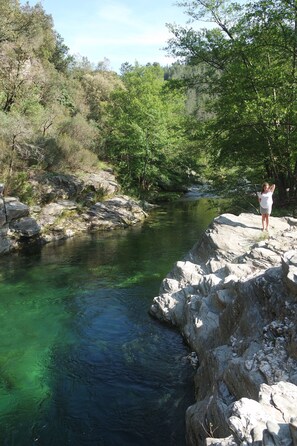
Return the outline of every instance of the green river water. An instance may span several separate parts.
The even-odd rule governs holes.
[[[14,255],[0,258],[0,335],[0,446],[27,446],[31,445],[54,446],[170,446],[185,446],[185,427],[184,416],[186,408],[194,402],[193,370],[186,356],[190,353],[178,332],[151,318],[148,312],[154,296],[158,295],[159,285],[176,261],[181,259],[198,239],[215,215],[219,214],[219,201],[204,199],[181,201],[155,209],[144,224],[124,230],[88,235]]]

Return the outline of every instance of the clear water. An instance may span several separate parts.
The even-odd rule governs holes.
[[[26,253],[0,258],[0,446],[27,446],[31,445],[54,446],[169,446],[183,446],[185,434],[184,416],[186,408],[193,402],[193,371],[186,357],[189,352],[180,335],[172,329],[151,318],[148,313],[153,297],[157,295],[161,281],[176,261],[182,258],[205,229],[213,217],[219,213],[218,204],[204,199],[196,201],[180,202],[154,211],[143,225],[130,229],[86,236]]]

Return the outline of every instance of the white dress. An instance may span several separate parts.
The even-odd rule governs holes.
[[[264,193],[257,192],[257,194],[260,200],[260,207],[261,213],[265,213],[270,214],[272,209],[273,200],[272,198],[273,192],[271,191],[267,191],[269,192],[262,192]]]

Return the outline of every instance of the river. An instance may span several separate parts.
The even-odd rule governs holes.
[[[187,357],[189,350],[175,330],[151,318],[148,313],[153,297],[157,295],[162,280],[171,269],[175,261],[180,260],[197,240],[213,218],[219,214],[219,202],[202,198],[198,200],[182,201],[157,208],[142,225],[128,229],[82,236],[65,242],[47,245],[42,248],[0,258],[0,335],[0,446],[185,446],[185,409],[194,402],[193,370]]]

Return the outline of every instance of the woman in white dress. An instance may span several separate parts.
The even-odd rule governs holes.
[[[273,200],[272,196],[275,189],[275,184],[269,185],[270,184],[266,182],[262,185],[262,189],[260,193],[256,193],[258,194],[258,198],[260,205],[260,211],[262,218],[262,231],[267,230],[268,232],[269,226],[269,217],[271,213],[272,209]]]

